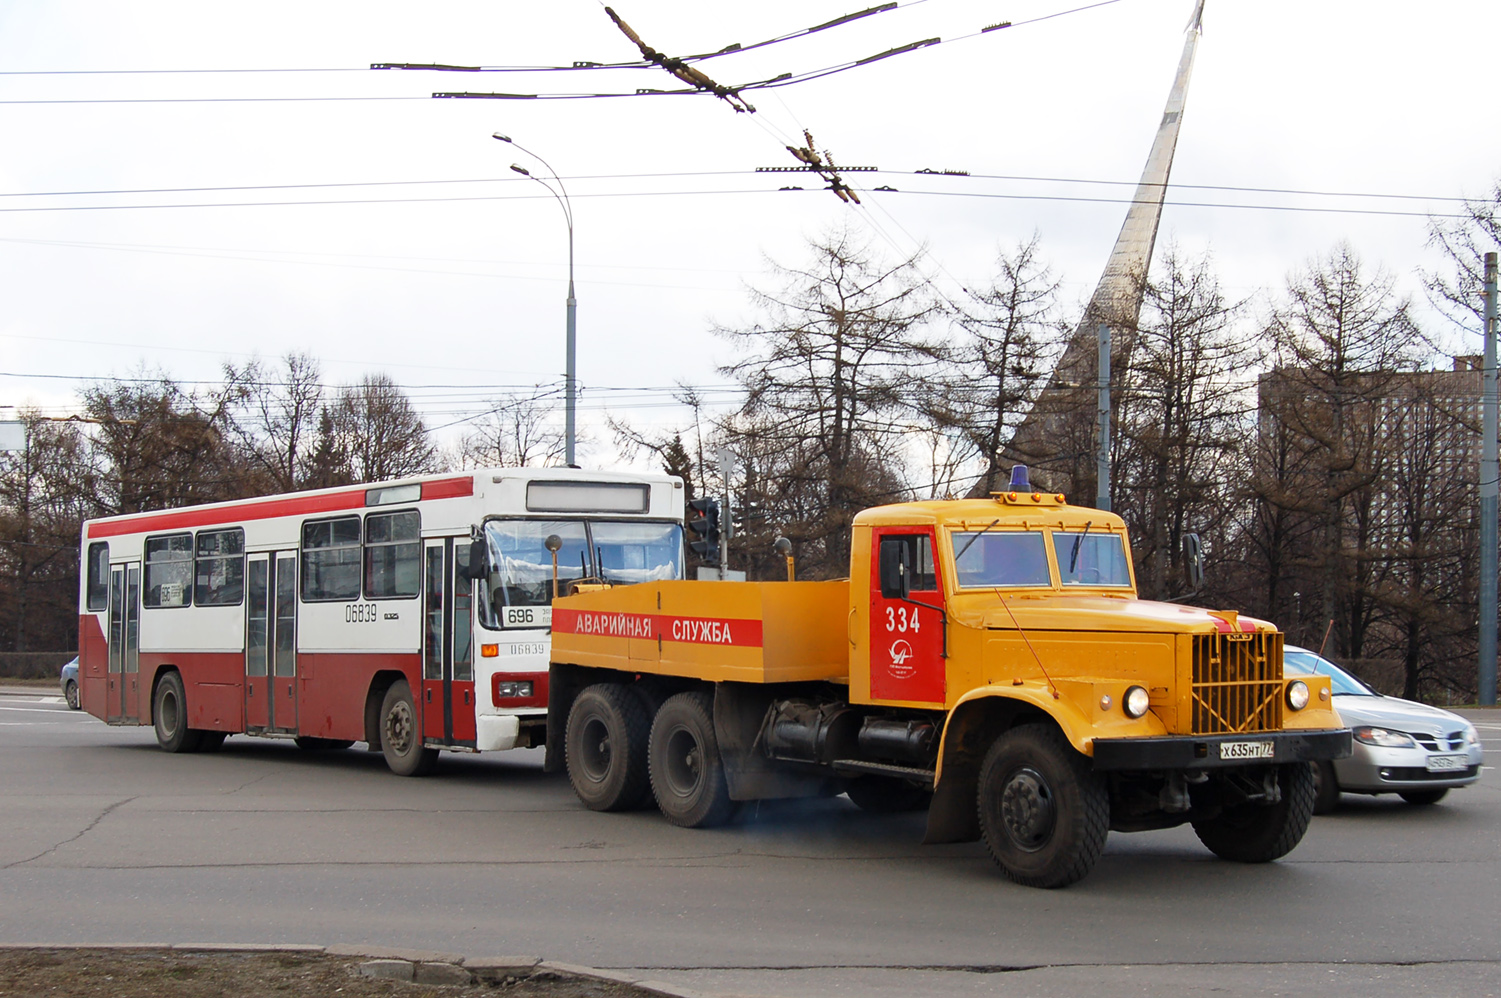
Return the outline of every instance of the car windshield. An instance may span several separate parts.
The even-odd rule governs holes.
[[[979,588],[1051,585],[1044,535],[1040,532],[996,531],[954,532],[951,539],[954,551],[958,585],[962,588]]]
[[[1131,585],[1130,571],[1121,535],[1107,533],[1054,531],[1053,540],[1063,586],[1110,586],[1127,587]]]
[[[1333,694],[1339,695],[1378,696],[1371,688],[1336,665],[1313,652],[1299,648],[1287,647],[1284,652],[1284,674],[1303,675],[1322,675],[1330,677]]]

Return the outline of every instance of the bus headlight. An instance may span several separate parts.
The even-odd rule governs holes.
[[[533,683],[529,681],[499,681],[494,688],[495,699],[528,698],[533,697]]]
[[[1149,708],[1149,695],[1147,690],[1140,686],[1131,686],[1126,692],[1122,701],[1123,709],[1127,716],[1134,719],[1142,717]]]
[[[1294,711],[1303,710],[1309,702],[1310,694],[1308,686],[1302,680],[1295,680],[1288,685],[1286,692],[1287,705]]]

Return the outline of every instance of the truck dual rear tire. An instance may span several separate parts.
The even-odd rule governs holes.
[[[730,798],[714,728],[711,695],[700,692],[685,692],[671,697],[660,708],[651,727],[648,754],[651,785],[662,813],[671,823],[683,827],[709,827],[725,823],[733,813],[734,803]]]
[[[598,811],[618,811],[638,809],[646,803],[651,792],[647,756],[651,722],[645,704],[625,686],[617,683],[600,683],[585,688],[574,700],[566,723],[565,744],[565,762],[570,781],[578,797],[588,808]]]
[[[1221,858],[1233,861],[1251,863],[1269,862],[1287,854],[1300,842],[1311,820],[1315,801],[1314,773],[1306,762],[1277,766],[1277,777],[1282,798],[1278,803],[1267,805],[1250,802],[1226,808],[1215,818],[1193,822],[1194,831],[1204,845]]]
[[[1086,876],[1101,854],[1109,829],[1109,800],[1104,780],[1091,770],[1088,758],[1074,750],[1058,730],[1045,724],[1026,724],[1003,733],[990,747],[982,765],[977,798],[980,828],[991,857],[1010,880],[1028,887],[1061,888]]]

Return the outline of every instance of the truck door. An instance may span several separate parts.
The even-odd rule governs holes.
[[[136,723],[139,719],[139,637],[140,615],[140,566],[137,562],[112,567],[110,579],[107,708],[106,720],[112,723]]]
[[[469,552],[467,539],[446,538],[427,542],[424,565],[424,666],[422,699],[423,739],[447,744],[474,745],[476,737],[476,715],[472,652],[472,582],[465,577]]]
[[[932,529],[911,527],[876,528],[872,541],[876,548],[872,560],[870,632],[870,686],[872,699],[942,705],[945,699],[946,684],[942,617],[942,589],[935,555]],[[891,578],[904,565],[910,590],[907,600],[883,596],[881,582],[883,571]]]

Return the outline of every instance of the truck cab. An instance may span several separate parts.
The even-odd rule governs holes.
[[[598,789],[640,760],[633,807],[655,799],[670,820],[692,825],[726,819],[737,800],[842,793],[872,811],[928,807],[927,842],[984,840],[1001,871],[1020,883],[1051,888],[1075,881],[1093,867],[1109,830],[1136,831],[1190,823],[1212,852],[1233,860],[1264,863],[1294,848],[1307,826],[1314,801],[1310,761],[1348,755],[1351,737],[1333,710],[1327,678],[1282,676],[1283,636],[1272,624],[1236,613],[1138,599],[1125,523],[1112,513],[1069,505],[1062,495],[1015,487],[986,499],[906,503],[868,509],[854,519],[850,579],[831,582],[665,582],[559,598],[554,620],[550,765],[566,766],[584,803],[608,811],[622,802]],[[579,697],[603,683],[613,706],[584,696],[587,717],[572,719]],[[682,807],[702,791],[718,801],[708,808]],[[621,704],[644,719],[634,724],[613,716]],[[682,712],[684,696],[695,701],[697,720]],[[665,730],[658,732],[662,711],[676,700]]]

